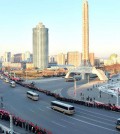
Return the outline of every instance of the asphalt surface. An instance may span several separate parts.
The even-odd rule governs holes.
[[[26,93],[29,89],[17,85],[16,88],[11,88],[9,84],[4,82],[2,81],[4,80],[0,80],[0,96],[3,96],[3,99],[4,109],[9,111],[17,116],[35,124],[48,130],[52,131],[53,134],[102,134],[117,134],[120,132],[115,129],[115,124],[116,120],[120,117],[119,115],[120,113],[118,113],[101,109],[93,108],[88,107],[75,104],[71,104],[75,107],[76,112],[73,116],[69,116],[65,114],[55,111],[50,108],[50,101],[55,100],[54,98],[38,92],[40,99],[39,101],[33,101],[30,99],[26,97]],[[51,79],[46,79],[36,82],[36,86],[38,86],[41,88],[45,89],[50,90],[53,92],[59,93],[60,92],[62,96],[67,96],[67,92],[69,88],[73,86],[73,83],[69,82],[64,82],[64,78],[49,78]],[[76,84],[80,84],[85,83],[85,81],[81,81]]]

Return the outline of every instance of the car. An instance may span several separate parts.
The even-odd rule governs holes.
[[[3,78],[2,74],[0,78],[3,79],[4,77]]]
[[[7,83],[9,83],[9,79],[7,78],[6,78],[3,80]]]
[[[120,131],[120,118],[118,118],[116,124],[116,129],[119,129]]]

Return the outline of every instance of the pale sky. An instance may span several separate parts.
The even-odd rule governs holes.
[[[6,51],[10,51],[14,53],[29,51],[32,52],[32,28],[36,26],[41,21],[49,30],[49,55],[57,54],[62,52],[65,53],[69,51],[77,51],[82,52],[82,0],[0,0],[0,47],[1,45],[0,51],[0,55]],[[109,57],[110,53],[115,53],[120,54],[120,0],[88,0],[89,6],[89,30],[90,30],[89,34],[90,38],[89,42],[90,52],[94,52],[96,57]]]

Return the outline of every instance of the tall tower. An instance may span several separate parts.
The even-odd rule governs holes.
[[[44,28],[46,27],[41,23],[40,23],[34,28],[33,29],[33,63],[35,68],[44,69],[48,67],[48,28]]]
[[[88,5],[88,1],[87,0],[83,0],[82,11],[82,66],[91,66],[89,60],[89,16]]]
[[[81,73],[82,79],[86,79],[86,80],[88,79],[89,81],[89,77],[91,73],[94,74],[96,74],[100,79],[101,80],[108,80],[108,79],[102,70],[98,69],[97,69],[93,66],[91,65],[90,60],[91,57],[91,61],[92,59],[94,64],[94,54],[90,55],[90,57],[89,59],[89,15],[88,6],[88,2],[87,0],[83,0],[82,11],[82,58],[81,65],[78,67],[74,69],[69,71],[66,75],[65,78],[67,82],[67,79],[69,79],[71,73]]]

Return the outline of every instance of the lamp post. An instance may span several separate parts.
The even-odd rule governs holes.
[[[116,94],[116,106],[119,106],[119,87]]]
[[[76,79],[74,77],[74,95],[76,98]]]
[[[11,113],[9,116],[10,118],[10,131],[11,133],[9,134],[13,134],[13,121]]]
[[[88,73],[88,84],[89,82],[90,77]]]

